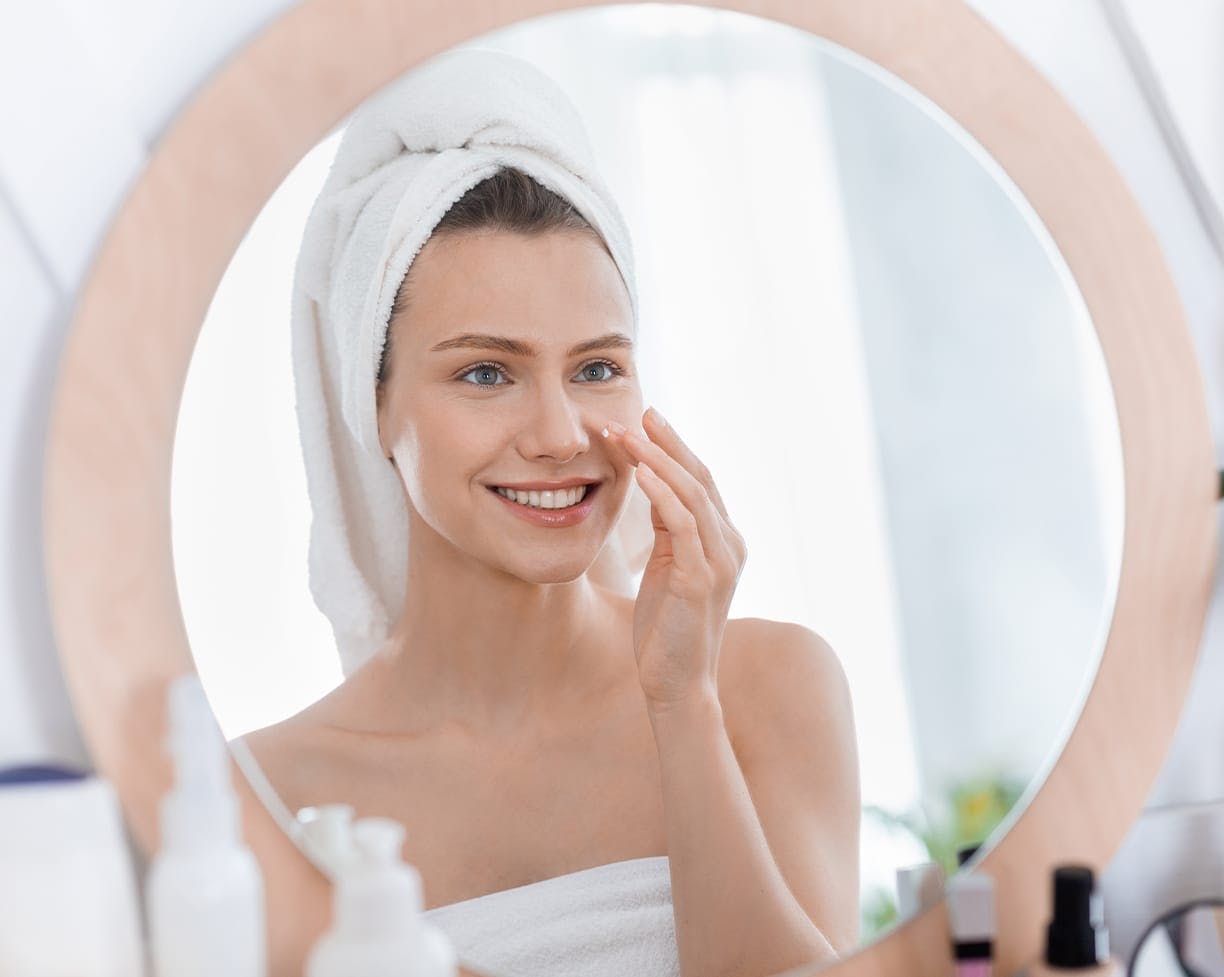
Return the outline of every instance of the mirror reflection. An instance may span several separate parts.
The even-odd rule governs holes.
[[[1129,977],[1224,977],[1224,900],[1205,900],[1178,907],[1155,921],[1140,940],[1131,962]]]
[[[955,872],[959,848],[992,842],[1038,784],[1074,721],[1108,629],[1119,563],[1122,491],[1116,422],[1100,348],[1064,263],[1024,199],[992,160],[934,105],[875,65],[804,32],[737,13],[652,3],[551,15],[472,39],[378,92],[300,162],[257,218],[220,284],[195,351],[180,414],[172,481],[175,558],[185,622],[203,681],[227,737],[257,758],[287,827],[306,837],[340,806],[405,824],[404,858],[422,871],[426,905],[472,966],[512,974],[515,955],[591,946],[594,927],[622,970],[656,972],[739,943],[743,925],[761,936],[762,974],[847,953],[897,920],[897,870],[929,861]],[[575,481],[580,497],[532,496],[532,482]],[[645,446],[601,433],[613,422],[647,437]]]

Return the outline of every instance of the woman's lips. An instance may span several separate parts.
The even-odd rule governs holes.
[[[571,507],[560,509],[535,508],[509,500],[498,492],[497,488],[489,486],[489,490],[500,503],[508,508],[521,519],[533,525],[548,528],[563,528],[575,525],[584,521],[593,509],[593,500],[602,484],[597,482],[587,487],[585,496],[579,503]]]

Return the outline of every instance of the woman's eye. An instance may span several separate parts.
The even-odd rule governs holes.
[[[600,360],[591,362],[584,367],[581,374],[586,382],[606,382],[625,373],[622,369],[609,361]],[[607,371],[607,375],[601,375],[601,371]]]
[[[504,367],[499,364],[489,362],[475,365],[457,378],[466,381],[468,377],[477,377],[469,383],[474,386],[494,387],[507,385],[509,381],[495,382],[498,375],[505,375]],[[625,374],[624,370],[611,361],[597,360],[589,363],[583,367],[579,375],[581,382],[605,383]]]
[[[501,367],[491,364],[479,364],[468,371],[460,378],[463,379],[474,374],[480,377],[487,377],[502,373]],[[485,383],[483,379],[479,379],[473,383],[479,386],[497,386],[505,384],[491,383]]]

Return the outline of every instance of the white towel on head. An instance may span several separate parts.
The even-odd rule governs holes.
[[[598,172],[580,114],[554,81],[526,61],[492,50],[462,49],[433,57],[363,103],[351,117],[323,187],[308,218],[295,271],[291,326],[297,409],[312,513],[309,553],[309,582],[316,604],[332,623],[344,672],[349,674],[383,644],[402,606],[406,586],[408,513],[399,474],[379,448],[374,387],[392,306],[410,264],[447,210],[467,191],[505,166],[523,171],[570,202],[602,236],[627,286],[637,330],[637,301],[630,236],[623,217]],[[648,501],[634,483],[634,498],[597,561],[600,577],[628,593],[631,575],[641,569],[653,543]]]

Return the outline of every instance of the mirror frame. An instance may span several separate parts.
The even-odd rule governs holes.
[[[1135,943],[1130,958],[1126,961],[1124,977],[1139,977],[1137,966],[1139,956],[1146,942],[1157,929],[1166,923],[1197,908],[1208,907],[1224,909],[1224,897],[1187,900],[1163,911],[1146,926]]]
[[[117,786],[129,826],[146,853],[158,844],[157,804],[171,777],[161,750],[166,684],[194,668],[178,599],[171,543],[171,466],[178,409],[196,337],[226,265],[267,200],[300,159],[366,97],[421,61],[478,35],[536,16],[602,5],[590,0],[450,0],[445,6],[413,0],[304,0],[270,22],[203,83],[168,127],[96,252],[65,337],[46,444],[44,511],[45,570],[55,641],[78,720],[98,770]],[[997,973],[1011,973],[1037,954],[1048,907],[1048,874],[1053,864],[1074,860],[1102,870],[1139,812],[1171,740],[1190,679],[1210,597],[1216,554],[1216,472],[1202,383],[1179,300],[1157,242],[1126,185],[1087,127],[1047,81],[961,0],[696,0],[693,5],[751,13],[819,35],[876,63],[940,106],[998,162],[1035,209],[1067,263],[1096,329],[1113,385],[1122,444],[1125,504],[1124,540],[1114,615],[1090,692],[1057,761],[998,842],[977,863],[998,885]],[[246,837],[261,863],[267,888],[271,974],[295,974],[330,915],[330,885],[280,828],[235,766]],[[828,977],[951,973],[946,910],[942,902],[832,966]]]

